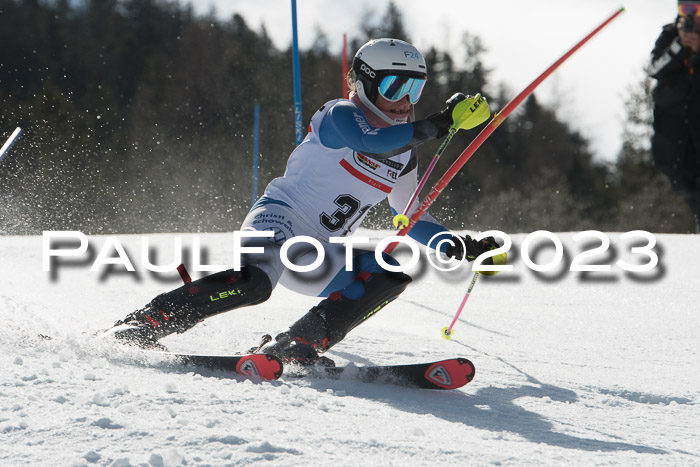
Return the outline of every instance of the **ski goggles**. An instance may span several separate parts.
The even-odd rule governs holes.
[[[379,92],[383,98],[392,102],[396,102],[408,95],[412,104],[417,103],[420,97],[427,80],[418,78],[413,78],[405,76],[393,75],[388,75],[383,78],[379,85]]]
[[[700,16],[700,2],[688,2],[680,1],[678,7],[679,15],[684,16]]]

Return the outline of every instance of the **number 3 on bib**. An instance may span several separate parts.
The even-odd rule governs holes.
[[[348,194],[342,194],[335,199],[334,204],[339,207],[331,214],[324,212],[320,214],[320,222],[325,228],[331,232],[336,232],[345,227],[349,220],[359,212],[357,218],[345,229],[349,232],[351,228],[371,206],[368,205],[360,209],[361,203],[358,199]]]

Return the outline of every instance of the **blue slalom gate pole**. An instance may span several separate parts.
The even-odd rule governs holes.
[[[258,186],[258,177],[259,155],[259,144],[260,122],[260,104],[256,102],[254,109],[254,132],[253,151],[252,174],[252,205],[257,200]]]
[[[0,161],[13,145],[22,132],[21,128],[17,127],[8,139],[3,145],[0,149]]]
[[[293,42],[293,65],[294,87],[295,111],[294,110],[295,122],[295,137],[296,145],[300,144],[303,138],[302,119],[301,94],[300,71],[297,26],[296,0],[291,0],[292,8],[292,20]]]

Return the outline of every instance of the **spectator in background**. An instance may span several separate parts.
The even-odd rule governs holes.
[[[677,192],[685,199],[695,216],[696,228],[700,234],[700,34],[700,2],[679,1],[679,14],[675,22],[664,26],[652,52],[650,75],[658,81],[653,92],[654,106],[654,134],[652,140],[652,153],[655,165],[664,172]]]

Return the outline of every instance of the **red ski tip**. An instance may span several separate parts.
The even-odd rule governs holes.
[[[241,358],[236,367],[237,372],[247,377],[253,378],[258,377],[264,380],[276,380],[282,375],[283,367],[280,360],[270,355],[260,354],[253,354]]]
[[[446,389],[455,389],[463,386],[469,383],[473,378],[475,374],[475,370],[474,366],[469,360],[462,358],[456,358],[433,363],[425,372],[425,378],[432,383],[441,388]]]

